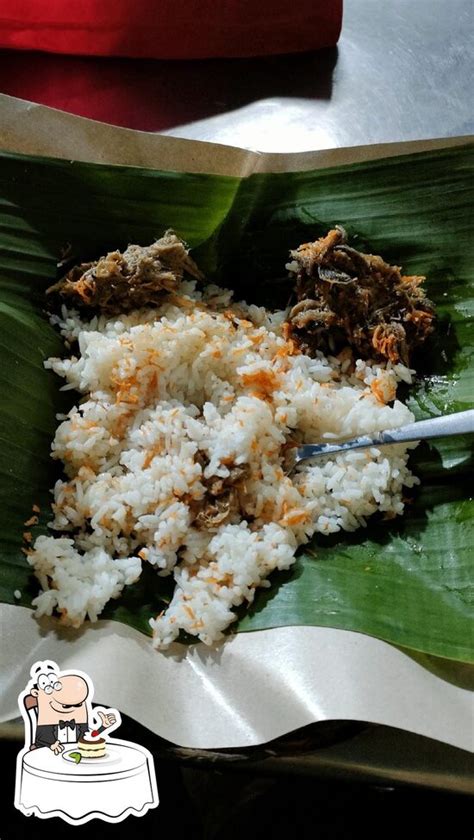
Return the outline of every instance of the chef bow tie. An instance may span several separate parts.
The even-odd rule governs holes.
[[[69,720],[59,720],[59,727],[65,727],[69,726],[72,730],[76,725],[75,719],[71,719]]]

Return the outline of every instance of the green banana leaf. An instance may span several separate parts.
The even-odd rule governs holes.
[[[48,456],[59,412],[66,410],[74,398],[59,391],[61,381],[42,366],[46,357],[63,353],[62,342],[43,312],[45,288],[55,280],[58,260],[66,247],[80,261],[133,242],[147,244],[170,226],[186,240],[209,277],[236,290],[236,297],[276,306],[285,305],[289,293],[284,267],[289,249],[320,235],[336,223],[342,224],[361,249],[380,254],[412,273],[427,274],[427,289],[439,312],[437,332],[416,361],[419,377],[404,397],[418,418],[472,407],[474,392],[473,278],[474,274],[473,199],[473,145],[468,145],[309,172],[254,175],[244,179],[82,163],[0,153],[0,377],[2,388],[0,418],[0,601],[29,606],[39,587],[21,550],[23,530],[45,534],[50,516],[50,489],[61,472]],[[471,572],[474,537],[474,503],[472,497],[472,443],[467,437],[419,445],[411,462],[422,483],[401,519],[373,522],[357,533],[315,539],[301,551],[291,571],[273,576],[271,589],[259,591],[250,611],[241,610],[231,632],[251,631],[285,625],[320,625],[363,632],[410,649],[453,660],[473,661],[471,620],[474,597]],[[107,605],[104,615],[149,633],[148,618],[162,609],[172,594],[172,580],[159,578],[148,566],[137,584],[128,587],[122,598]],[[34,504],[41,508],[38,526],[26,528]]]

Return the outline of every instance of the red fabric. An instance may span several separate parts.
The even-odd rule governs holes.
[[[216,96],[210,65],[215,62],[198,62],[197,72],[193,72],[194,62],[164,62],[148,60],[90,58],[23,52],[9,52],[0,55],[0,89],[2,93],[92,119],[138,130],[160,131],[207,116],[212,116],[219,110],[212,100],[212,94],[222,100],[226,94],[219,85]],[[207,90],[196,90],[197,80],[208,86]]]
[[[68,56],[36,52],[14,51],[0,52],[0,92],[100,121],[145,131],[161,131],[238,109],[254,101],[277,97],[326,98],[330,96],[332,68],[336,58],[335,49],[291,55],[240,59],[213,59],[197,61],[166,61],[139,59]]]
[[[78,55],[116,56],[172,59],[218,57],[244,57],[306,51],[336,45],[339,36],[342,17],[342,0],[300,0],[292,3],[285,0],[0,0],[0,47],[11,49],[37,50]]]

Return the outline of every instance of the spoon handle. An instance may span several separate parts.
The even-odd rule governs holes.
[[[384,442],[403,442],[428,439],[446,436],[452,436],[474,432],[474,409],[419,421],[399,428],[381,433]]]
[[[307,444],[297,448],[296,463],[318,455],[326,455],[354,449],[431,439],[433,438],[460,435],[474,432],[474,409],[419,421],[394,429],[381,432],[373,436],[365,436],[339,443],[317,444]]]

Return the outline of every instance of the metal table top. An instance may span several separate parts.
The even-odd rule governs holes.
[[[84,116],[133,128],[272,152],[301,151],[384,142],[470,134],[473,130],[472,88],[474,3],[470,0],[345,0],[342,33],[337,48],[301,54],[261,58],[188,61],[152,61],[69,56],[42,53],[0,52],[0,92],[50,105]]]
[[[474,128],[472,87],[473,67],[472,35],[474,19],[473,0],[384,0],[345,0],[342,34],[337,48],[311,54],[256,61],[214,63],[212,74],[206,61],[193,73],[192,92],[195,111],[210,111],[214,94],[219,113],[167,130],[168,134],[274,152],[299,151],[434,137],[444,137],[472,133]]]

